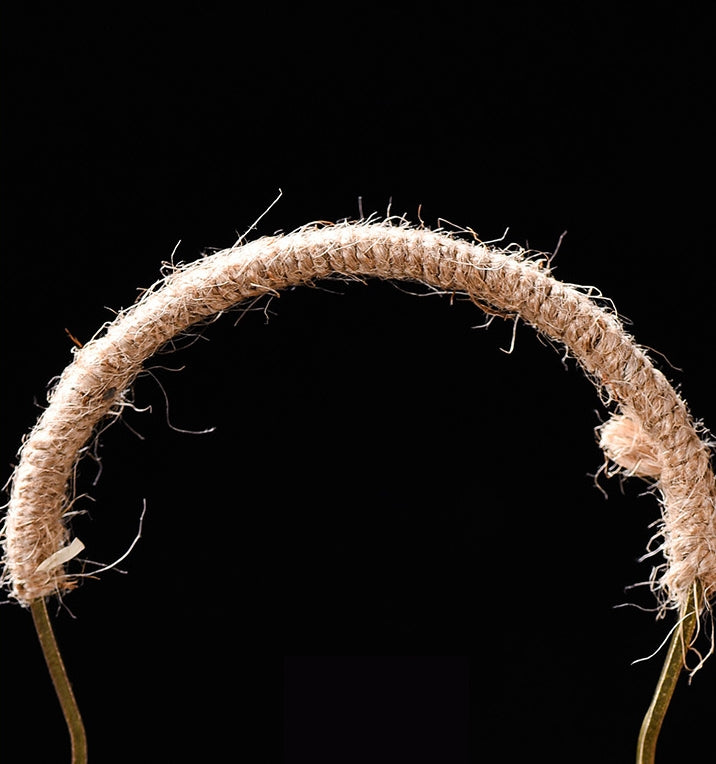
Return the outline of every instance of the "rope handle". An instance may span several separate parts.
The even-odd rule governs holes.
[[[67,564],[83,547],[64,522],[72,502],[71,477],[80,454],[102,420],[120,415],[127,392],[148,359],[177,335],[242,303],[295,286],[330,278],[374,278],[415,282],[449,293],[463,293],[485,312],[523,321],[571,352],[612,410],[612,417],[599,429],[600,443],[611,466],[610,471],[651,480],[660,498],[663,563],[653,569],[649,583],[659,603],[659,615],[669,610],[702,612],[716,593],[716,486],[708,444],[702,439],[684,401],[627,332],[608,302],[588,289],[562,283],[549,274],[549,258],[512,246],[501,249],[449,233],[391,220],[336,224],[309,224],[290,234],[259,238],[180,267],[168,269],[168,273],[85,345],[73,348],[74,357],[48,397],[49,404],[24,441],[10,483],[10,498],[3,528],[4,567],[1,580],[15,600],[26,607],[75,587],[77,578],[67,571]]]

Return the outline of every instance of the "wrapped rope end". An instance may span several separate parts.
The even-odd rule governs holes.
[[[600,446],[608,458],[618,466],[619,470],[630,476],[659,479],[662,469],[656,446],[646,433],[637,419],[628,413],[621,413],[613,416],[598,429]]]

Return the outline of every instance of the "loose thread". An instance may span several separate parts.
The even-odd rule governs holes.
[[[60,703],[70,736],[72,755],[71,764],[87,764],[87,742],[85,729],[81,714],[72,689],[50,620],[44,598],[39,598],[31,603],[30,607],[35,627],[57,696]]]

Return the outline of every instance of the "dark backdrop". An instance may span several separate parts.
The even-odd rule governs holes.
[[[111,562],[130,546],[146,499],[143,537],[121,569],[84,582],[56,611],[56,627],[98,761],[242,760],[251,742],[262,741],[264,761],[284,761],[350,761],[386,731],[374,708],[401,709],[414,733],[411,761],[425,748],[424,726],[434,723],[446,764],[464,762],[468,736],[474,756],[499,745],[497,760],[629,761],[662,659],[631,665],[657,648],[671,624],[620,603],[655,604],[649,592],[624,588],[649,576],[650,561],[639,563],[659,508],[643,485],[602,481],[607,500],[592,478],[603,462],[592,431],[607,416],[593,388],[572,362],[519,325],[511,355],[512,325],[496,321],[487,331],[476,307],[435,296],[418,298],[391,284],[332,284],[290,291],[242,317],[227,315],[173,357],[136,384],[135,402],[152,413],[129,412],[101,438],[102,475],[90,460],[80,465],[80,488],[92,494],[74,528],[91,560]],[[411,221],[473,228],[479,235],[553,253],[556,278],[601,289],[707,425],[716,421],[711,381],[713,148],[707,137],[713,97],[713,63],[705,33],[711,20],[674,2],[642,15],[603,3],[520,7],[429,3],[398,10],[379,6],[178,12],[2,11],[2,59],[2,468],[9,478],[22,437],[38,416],[49,382],[71,359],[70,333],[82,342],[158,277],[161,262],[231,245],[281,195],[249,237],[290,230],[309,221],[403,214]],[[24,760],[63,760],[66,735],[26,611],[9,604],[0,608],[2,752],[25,746]],[[716,684],[716,670],[710,662],[689,687],[680,686],[662,737],[664,763],[700,754]],[[169,399],[169,422],[182,429],[217,428],[209,435],[184,435],[168,426],[163,389]]]

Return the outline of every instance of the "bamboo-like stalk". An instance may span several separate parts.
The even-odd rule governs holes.
[[[61,706],[70,736],[71,744],[71,764],[87,764],[87,739],[81,714],[73,692],[51,623],[44,598],[37,598],[30,607],[35,627],[56,693]]]
[[[666,713],[685,663],[686,654],[692,641],[699,617],[698,603],[702,600],[698,585],[694,585],[692,593],[685,605],[679,621],[675,628],[653,698],[644,718],[638,739],[636,764],[654,764],[658,739]]]

